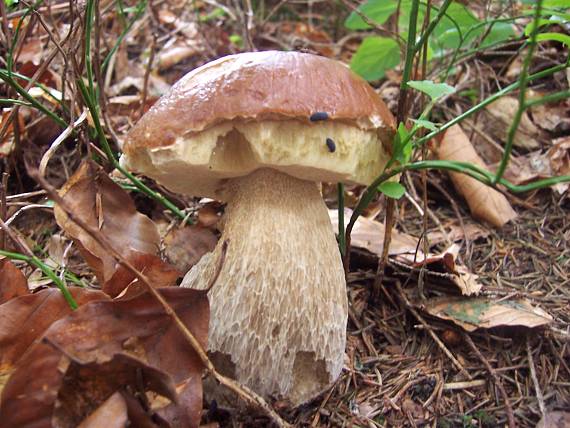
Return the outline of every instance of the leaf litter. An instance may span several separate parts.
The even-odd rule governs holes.
[[[283,411],[292,422],[317,426],[366,425],[420,425],[428,422],[463,426],[470,423],[485,426],[504,425],[504,405],[495,393],[496,382],[486,378],[484,364],[467,348],[458,328],[452,322],[429,316],[422,300],[413,300],[425,325],[403,304],[397,284],[401,282],[405,290],[413,289],[424,258],[415,257],[405,262],[409,270],[397,266],[386,278],[381,302],[370,303],[367,298],[372,274],[360,266],[359,255],[352,255],[355,263],[348,274],[348,290],[351,302],[346,364],[340,381],[316,403],[296,411]],[[464,264],[482,286],[479,297],[458,296],[459,289],[440,287],[441,279],[427,281],[428,303],[434,298],[500,302],[532,302],[532,308],[542,307],[555,318],[546,326],[535,330],[515,328],[506,334],[501,328],[479,328],[469,336],[499,374],[522,426],[533,426],[541,418],[530,373],[533,363],[549,409],[568,405],[567,330],[567,243],[570,239],[566,204],[550,194],[526,195],[527,203],[535,206],[534,212],[519,204],[517,219],[496,230],[475,228],[466,214],[464,229],[439,192],[430,192],[430,207],[445,227],[430,229],[430,234],[432,274],[449,274]],[[110,124],[120,136],[170,83],[208,58],[239,51],[237,34],[243,34],[239,14],[210,15],[216,5],[198,3],[197,13],[166,2],[153,6],[160,22],[146,19],[135,25],[120,45],[103,87],[109,91]],[[126,374],[135,366],[156,381],[152,387],[169,396],[169,381],[153,375],[145,364],[115,357],[109,366],[89,362],[82,370],[98,382],[87,387],[78,363],[62,355],[55,357],[67,375],[77,377],[79,386],[92,390],[99,408],[74,407],[67,413],[58,411],[57,419],[75,422],[91,412],[78,426],[97,426],[102,417],[107,427],[127,420],[136,427],[167,423],[153,412],[153,421],[149,423],[149,400],[135,394],[151,386],[146,382],[111,394],[112,384],[97,374],[116,375],[111,366],[117,364]],[[362,38],[358,33],[339,40],[327,29],[327,17],[337,16],[338,10],[325,2],[314,5],[309,17],[313,25],[271,20],[258,24],[251,38],[259,49],[307,48],[349,61]],[[113,262],[103,263],[104,256],[91,247],[99,287],[117,281],[115,292],[122,301],[144,296],[132,275]],[[547,104],[545,109],[532,108],[526,117],[536,125],[527,132],[531,146],[536,141],[543,145],[540,156],[550,150],[550,141],[544,137],[566,132],[564,116]],[[175,59],[157,74],[158,54],[149,73],[148,94],[141,109],[145,70],[150,49],[150,27],[162,37],[157,54],[186,45],[198,47],[195,55],[170,56]],[[483,93],[493,79],[499,85],[511,83],[517,75],[505,79],[499,72],[505,61],[481,57],[498,74],[490,77],[471,61],[465,68],[458,67],[458,79],[473,78]],[[398,204],[402,217],[398,224],[400,232],[413,237],[415,246],[422,233],[418,214],[404,198]],[[150,240],[157,247],[151,251],[118,246],[151,278],[153,260],[160,259],[159,244]],[[100,16],[104,23],[112,23],[102,46],[113,46],[123,28],[112,7]],[[64,168],[47,168],[50,176],[64,176],[77,166],[64,148],[57,156]],[[175,271],[159,264],[157,285],[174,289]],[[448,356],[430,334],[440,335],[465,370],[461,371],[448,363]],[[17,118],[23,136],[38,115],[23,108]],[[268,420],[251,413],[230,418],[256,426],[267,426]],[[208,244],[192,258],[168,259],[182,272],[207,250]],[[11,158],[19,156],[12,131],[2,143]],[[491,132],[492,138],[501,143],[511,115]],[[448,240],[467,243],[450,263]],[[198,24],[197,41],[180,33],[186,23]],[[104,211],[89,212],[92,223],[106,230]],[[375,235],[363,234],[362,242],[377,251],[382,241]],[[305,14],[302,4],[279,4],[273,12],[278,17],[285,7]],[[64,75],[55,61],[42,76]],[[428,180],[449,185],[443,175],[429,173]],[[447,105],[462,110],[462,100],[452,95]],[[528,357],[524,341],[533,343],[534,364]],[[401,244],[411,257],[415,251],[410,240]],[[389,70],[387,74],[397,83],[401,78],[399,70]],[[566,158],[563,150],[552,157],[563,166]],[[32,346],[49,351],[54,346],[34,341]],[[155,392],[151,399],[162,404],[171,402]],[[526,142],[517,143],[523,155],[532,150]],[[41,96],[41,101],[56,109],[53,98]],[[552,60],[552,49],[540,52],[547,62]],[[27,231],[26,217],[13,226]],[[54,6],[56,22],[63,14],[58,4]],[[75,235],[76,245],[70,249],[73,254],[83,244]],[[95,206],[105,199],[95,190]],[[30,49],[37,50],[33,28]],[[165,241],[162,246],[167,254],[173,246]],[[135,339],[128,350],[141,350]],[[61,89],[60,82],[52,79],[48,84]],[[554,82],[548,82],[540,91],[548,91]],[[72,383],[63,391],[76,393]],[[362,189],[351,189],[355,200]],[[53,138],[39,135],[48,145]],[[214,242],[215,233],[203,241]],[[217,414],[212,404],[208,416]],[[511,50],[516,62],[517,46]],[[188,227],[173,227],[185,233]],[[154,207],[153,220],[160,216]],[[193,201],[183,202],[194,209]],[[544,131],[539,135],[535,133],[537,127]],[[33,369],[34,357],[27,368]],[[468,372],[474,380],[463,377]]]

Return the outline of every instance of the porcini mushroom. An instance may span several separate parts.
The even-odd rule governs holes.
[[[347,306],[344,272],[335,236],[317,183],[324,181],[369,184],[381,171],[389,159],[389,146],[394,130],[394,119],[385,105],[369,85],[340,62],[305,53],[267,51],[228,56],[207,64],[187,74],[147,112],[127,136],[122,161],[131,170],[146,174],[173,191],[196,196],[207,196],[227,202],[220,245],[205,257],[184,277],[183,286],[204,289],[214,273],[223,240],[231,241],[217,282],[209,294],[211,309],[209,352],[235,378],[266,397],[281,398],[299,404],[311,398],[338,377],[342,368],[346,338]]]

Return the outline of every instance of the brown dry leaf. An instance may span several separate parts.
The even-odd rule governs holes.
[[[552,322],[553,318],[543,310],[532,306],[528,300],[519,300],[513,301],[505,300],[501,301],[484,297],[467,299],[459,297],[445,297],[441,299],[428,300],[422,307],[431,315],[441,319],[449,320],[460,326],[469,332],[482,328],[486,329],[503,326],[519,326],[531,328],[544,326]]]
[[[566,428],[570,427],[570,412],[564,411],[549,411],[543,416],[536,426],[536,428]]]
[[[162,71],[170,68],[201,52],[199,43],[198,42],[186,39],[180,39],[170,45],[164,47],[160,52],[158,56],[158,69]]]
[[[486,237],[490,234],[490,230],[486,227],[484,227],[479,224],[471,222],[464,222],[464,228],[456,221],[445,224],[444,226],[446,234],[438,229],[435,229],[428,232],[428,240],[430,245],[434,245],[446,242],[448,239],[453,242],[454,242],[466,239],[473,240]]]
[[[384,232],[385,229],[383,224],[379,222],[360,216],[357,220],[351,232],[351,245],[356,247],[363,248],[379,256],[382,252]],[[416,253],[418,238],[410,235],[393,230],[392,233],[392,238],[389,251],[389,255],[409,254],[413,256]],[[338,210],[333,209],[329,209],[329,215],[334,230],[338,231]],[[345,223],[347,224],[353,212],[350,208],[345,208]],[[418,260],[423,259],[423,253],[418,249]]]
[[[181,272],[185,273],[200,260],[203,255],[214,250],[218,240],[217,236],[213,233],[211,229],[198,226],[187,226],[180,228],[174,228],[165,236],[164,241],[166,258]]]
[[[127,427],[129,421],[127,411],[127,404],[124,398],[119,392],[114,392],[100,407],[81,422],[78,426],[78,428],[98,428],[104,426],[107,428],[122,428]]]
[[[465,295],[477,294],[482,287],[478,280],[478,276],[472,273],[465,267],[455,263],[459,250],[459,245],[453,245],[439,255],[428,253],[426,257],[427,266],[441,264],[448,269],[442,274],[439,268],[438,275],[454,284]],[[385,229],[383,224],[360,216],[356,222],[351,234],[351,246],[366,249],[377,256],[381,256]],[[423,265],[424,255],[417,245],[419,238],[393,230],[389,252],[390,259],[409,269]],[[329,214],[334,230],[338,230],[338,210],[329,209]],[[353,211],[345,207],[345,224],[349,220]]]
[[[460,290],[462,295],[468,296],[480,294],[479,293],[483,285],[478,281],[478,275],[472,273],[464,266],[456,264],[456,261],[460,248],[459,244],[454,244],[438,255],[429,254],[425,261],[422,259],[406,254],[397,255],[395,258],[396,260],[407,264],[415,268],[421,267],[425,263],[428,270],[436,272],[446,279],[451,281]],[[442,275],[440,272],[444,272]]]
[[[15,148],[14,130],[13,121],[7,125],[6,124],[12,112],[12,109],[2,109],[0,116],[0,129],[6,127],[3,139],[0,142],[0,159],[7,157],[12,153]],[[18,113],[15,120],[18,120],[18,128],[22,131],[20,132],[25,132],[26,129],[22,115]]]
[[[73,210],[73,214],[93,227],[98,228],[116,250],[122,253],[127,259],[135,252],[154,255],[158,253],[160,237],[155,225],[150,219],[137,211],[129,195],[113,182],[99,166],[92,162],[84,162],[78,170],[62,188],[60,194]],[[107,282],[113,275],[117,268],[117,263],[111,255],[105,250],[86,232],[70,220],[66,213],[56,204],[55,211],[56,221],[64,231],[74,239],[86,261],[95,272],[101,284]]]
[[[16,297],[26,295],[29,293],[26,276],[8,259],[2,259],[0,262],[0,304],[4,303]]]
[[[57,320],[71,313],[71,309],[59,290],[54,288],[49,288],[36,293],[17,297],[5,303],[0,306],[0,378],[9,375],[17,361],[32,344],[38,338]],[[109,297],[100,291],[93,291],[71,286],[70,291],[78,305],[83,305],[95,300],[105,300]],[[3,383],[0,381],[0,390]]]
[[[559,135],[562,133],[567,133],[570,129],[570,101],[567,99],[559,102],[534,105],[529,109],[534,122],[537,126],[545,130]],[[533,99],[541,99],[549,93],[532,90],[528,90],[527,94],[527,98],[529,101]]]
[[[171,265],[163,261],[157,256],[149,254],[133,253],[129,259],[135,268],[147,276],[151,285],[155,288],[160,288],[175,285],[177,280],[182,274]],[[129,287],[129,289],[136,288],[137,292],[130,291],[130,297],[146,290],[144,283],[139,286],[134,274],[123,266],[119,266],[113,276],[103,286],[103,291],[112,297],[116,297]]]
[[[58,421],[58,426],[76,426],[99,407],[117,390],[153,391],[171,401],[157,400],[167,407],[152,409],[160,414],[174,427],[198,426],[202,404],[201,374],[203,369],[201,361],[162,307],[150,294],[146,293],[129,300],[93,302],[82,307],[50,327],[43,336],[42,342],[35,345],[18,364],[17,368],[8,381],[0,402],[1,426],[20,426],[54,420]],[[206,294],[200,291],[171,287],[159,291],[205,349],[208,332],[209,312]],[[131,418],[130,400],[125,396]],[[142,386],[140,372],[144,381]]]
[[[485,131],[497,140],[506,141],[509,128],[512,123],[518,107],[518,99],[513,97],[506,96],[498,99],[498,100],[486,107],[483,120],[485,125]],[[514,137],[513,144],[517,147],[533,150],[540,147],[539,136],[539,131],[529,117],[528,113],[525,111],[522,116],[520,123]]]
[[[553,175],[566,175],[570,176],[570,137],[565,137],[554,141],[552,148],[548,150],[547,155],[549,159],[551,168]],[[560,183],[552,186],[560,195],[567,191],[570,185],[567,181],[566,183]]]
[[[509,221],[514,219],[517,215],[506,198],[499,192],[463,174],[454,172],[450,172],[451,178],[458,192],[462,194],[465,198],[473,215],[499,228]],[[459,125],[454,125],[446,131],[441,141],[436,148],[436,153],[439,159],[444,160],[467,162],[486,168],[486,166],[482,159],[477,154],[467,136],[462,130]]]
[[[146,364],[141,360],[125,354],[114,354],[109,361],[96,361],[83,364],[71,361],[61,381],[56,400],[52,420],[54,426],[72,428],[78,426],[81,421],[98,409],[107,398],[118,391],[130,389],[136,394],[144,394],[148,391],[153,392],[172,401],[176,401],[176,387],[171,377],[163,371]]]
[[[515,184],[522,184],[529,183],[544,178],[565,175],[570,175],[570,137],[564,137],[553,141],[552,147],[544,154],[539,151],[531,153],[526,156],[518,157],[516,163],[512,162],[509,164],[504,177]],[[557,183],[551,187],[561,195],[569,188],[569,183]]]
[[[217,202],[209,202],[202,207],[198,212],[197,217],[199,225],[205,228],[213,228],[217,224],[220,219],[220,212],[221,204]]]

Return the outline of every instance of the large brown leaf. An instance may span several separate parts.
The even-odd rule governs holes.
[[[26,278],[20,270],[12,263],[7,259],[2,259],[0,262],[0,305],[15,297],[28,294],[29,292]]]
[[[73,312],[59,290],[54,288],[48,288],[37,293],[18,297],[0,305],[0,378],[6,378],[13,369],[18,360],[25,352],[50,326],[53,322]],[[91,301],[108,299],[107,295],[99,291],[93,291],[71,286],[70,291],[78,305],[83,305]],[[3,383],[0,381],[0,390]]]
[[[465,198],[473,215],[499,228],[509,221],[514,219],[517,215],[504,195],[472,178],[460,173],[450,172],[450,175],[455,187]],[[436,150],[437,155],[439,159],[444,160],[467,162],[485,168],[485,164],[474,149],[468,137],[458,125],[454,125],[446,131]]]
[[[101,168],[92,162],[85,162],[62,188],[60,194],[71,208],[74,216],[80,218],[91,226],[100,230],[113,246],[118,251],[128,259],[133,252],[156,255],[158,253],[160,237],[155,225],[149,218],[137,212],[133,202],[127,193],[111,180]],[[101,284],[109,280],[116,271],[117,263],[112,256],[95,241],[92,236],[70,220],[66,212],[56,205],[55,210],[56,220],[62,229],[74,239],[78,245],[83,256],[95,272]]]
[[[0,405],[0,426],[44,426],[55,417],[59,426],[75,426],[92,414],[117,391],[137,391],[143,394],[149,390],[171,399],[170,405],[158,409],[169,423],[175,427],[198,426],[202,404],[201,376],[203,367],[200,359],[156,299],[147,292],[129,300],[99,301],[86,305],[55,323],[44,334],[42,343],[36,344],[18,364],[3,393]],[[159,291],[205,349],[208,332],[209,310],[206,294],[200,291],[171,287]],[[142,379],[150,382],[141,384],[141,378],[134,375],[143,371]],[[173,385],[177,385],[178,394],[174,393]],[[134,404],[125,396],[127,403]]]

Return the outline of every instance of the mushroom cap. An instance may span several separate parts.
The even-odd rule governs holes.
[[[367,184],[377,176],[389,157],[391,138],[394,132],[394,119],[385,104],[368,84],[342,63],[324,57],[296,52],[263,51],[226,56],[196,69],[185,75],[145,114],[127,136],[123,148],[123,165],[152,177],[173,190],[188,194],[220,197],[219,190],[224,187],[224,179],[246,175],[259,168],[272,167],[299,178],[316,181],[334,181]],[[310,121],[314,113],[326,113],[327,120]]]

